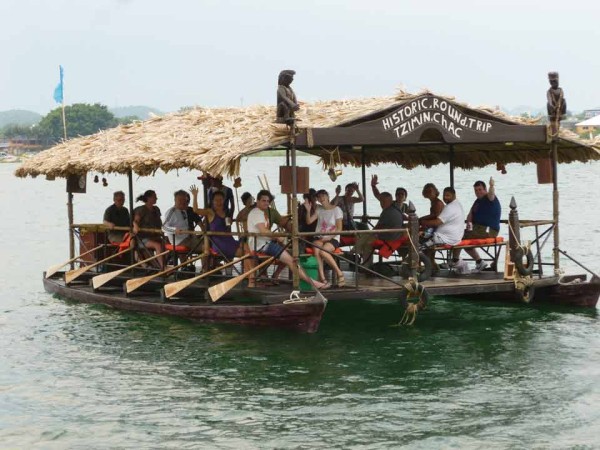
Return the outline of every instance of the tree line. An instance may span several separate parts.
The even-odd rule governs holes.
[[[107,106],[97,103],[93,104],[77,103],[65,107],[65,116],[67,127],[67,138],[90,135],[102,130],[112,128],[122,124],[126,124],[140,119],[136,116],[117,118],[108,110]],[[6,139],[23,138],[38,140],[43,145],[52,145],[61,141],[64,137],[62,114],[62,106],[51,111],[36,124],[31,126],[9,124],[0,129],[0,135]]]

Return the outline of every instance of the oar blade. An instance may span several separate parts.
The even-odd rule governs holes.
[[[98,289],[108,282],[124,272],[130,268],[121,269],[103,274],[97,275],[92,278],[92,285],[93,289]]]
[[[254,272],[257,272],[264,267],[270,264],[274,261],[275,257],[271,257],[265,261],[257,266],[238,276],[234,278],[213,286],[208,289],[209,294],[213,302],[215,302],[218,300],[230,290]]]
[[[191,285],[196,281],[205,275],[200,275],[195,277],[167,284],[164,287],[165,298],[170,298]]]
[[[65,283],[68,284],[77,279],[80,275],[84,273],[88,270],[88,266],[84,266],[77,269],[71,270],[65,273]]]
[[[125,286],[126,293],[128,294],[134,291],[152,279],[157,277],[157,275],[149,275],[149,276],[132,279],[126,281]]]
[[[215,285],[211,286],[208,290],[208,292],[213,302],[217,301],[230,290],[234,287],[241,281],[245,278],[245,274],[244,274],[237,277]]]
[[[58,272],[62,267],[66,265],[67,264],[59,264],[61,265],[56,265],[51,267],[46,270],[46,273],[45,278],[49,278]]]

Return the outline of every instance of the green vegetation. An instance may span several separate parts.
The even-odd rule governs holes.
[[[79,103],[71,105],[65,107],[65,114],[67,126],[67,137],[71,138],[79,136],[84,136],[93,134],[101,130],[117,126],[119,122],[111,112],[109,112],[107,107],[98,103],[92,105],[88,104]],[[59,142],[64,136],[62,118],[62,108],[60,107],[53,110],[41,120],[37,127],[42,135],[46,137],[53,142]]]
[[[140,120],[138,116],[125,116],[117,118],[110,112],[106,106],[99,104],[86,104],[81,103],[65,106],[65,114],[67,125],[67,132],[68,138],[93,134],[101,130],[111,128],[121,124],[131,123],[135,120]],[[33,124],[29,123],[8,124],[0,128],[0,136],[4,138],[26,138],[39,140],[44,145],[51,145],[60,141],[64,137],[62,117],[62,107],[58,107],[43,117],[39,115]],[[12,118],[17,117],[12,114]]]

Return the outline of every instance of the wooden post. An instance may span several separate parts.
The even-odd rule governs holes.
[[[453,189],[454,187],[454,146],[452,143],[449,147],[450,147],[449,156],[450,180],[450,185]]]
[[[552,141],[551,145],[552,149],[553,196],[553,216],[554,226],[553,230],[554,244],[553,253],[554,265],[554,269],[557,270],[560,268],[559,239],[559,195],[557,179],[558,161],[558,141],[558,125],[553,123],[552,126]]]
[[[69,258],[72,259],[75,257],[74,231],[72,227],[74,223],[73,202],[73,193],[69,192],[68,195],[68,202],[67,204],[68,212],[69,248]],[[74,268],[74,262],[71,262],[70,266],[72,271]]]
[[[512,278],[514,273],[515,250],[520,246],[521,239],[520,238],[520,223],[515,199],[512,197],[509,205],[510,209],[508,223],[509,221],[509,254],[505,266],[505,278]]]
[[[367,193],[366,182],[366,175],[365,158],[366,156],[364,146],[361,150],[361,173],[362,191],[364,199],[362,203],[363,207],[363,219],[367,216],[367,198],[366,191]],[[362,221],[366,224],[366,219]]]
[[[128,178],[128,193],[129,201],[130,223],[130,233],[133,233],[134,207],[133,181],[132,172],[133,170],[129,169],[127,174]],[[133,264],[135,261],[135,256],[134,254],[135,246],[132,245],[130,255],[130,264]],[[137,240],[135,243],[137,244]]]
[[[408,232],[410,235],[410,240],[415,245],[410,245],[409,250],[409,266],[410,272],[412,277],[416,277],[419,264],[419,257],[418,250],[414,247],[418,245],[419,239],[419,220],[414,207],[411,201],[408,217]]]
[[[293,268],[293,289],[299,289],[299,276],[298,265],[299,253],[298,230],[298,218],[297,209],[295,206],[297,204],[297,164],[296,159],[295,132],[295,121],[290,127],[291,158],[292,170],[292,189],[291,202],[294,206],[291,209],[292,229],[292,255],[294,263]]]

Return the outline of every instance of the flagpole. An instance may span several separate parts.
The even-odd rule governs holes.
[[[65,105],[64,100],[63,98],[62,109],[62,119],[63,123],[64,139],[66,142],[67,138],[66,117],[65,112]]]

